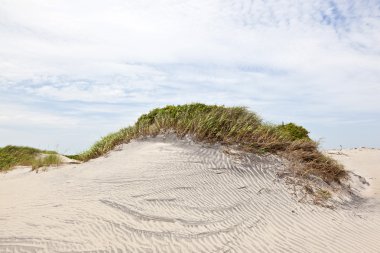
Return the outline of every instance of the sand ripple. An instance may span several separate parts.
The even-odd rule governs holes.
[[[36,174],[23,170],[17,170],[0,176],[0,252],[248,252],[380,252],[379,234],[380,230],[380,210],[378,205],[332,210],[298,202],[293,198],[284,184],[277,180],[276,171],[283,166],[282,161],[273,156],[263,157],[252,155],[235,156],[224,152],[222,147],[209,147],[172,139],[157,138],[143,141],[135,141],[112,153],[108,157],[96,159],[82,165],[69,165],[62,168]]]

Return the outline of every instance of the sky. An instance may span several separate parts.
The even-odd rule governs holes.
[[[266,121],[275,123],[294,122],[307,128],[312,138],[320,142],[322,148],[380,147],[380,0],[314,1],[288,0],[109,0],[0,0],[0,145],[24,145],[70,153],[82,152],[103,136],[134,123],[140,115],[160,106],[197,102],[230,106],[244,106],[257,113]]]

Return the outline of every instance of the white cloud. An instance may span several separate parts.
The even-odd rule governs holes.
[[[121,122],[126,107],[133,108],[137,115],[152,106],[197,101],[233,105],[246,105],[272,120],[280,121],[284,118],[299,122],[367,122],[374,115],[380,115],[380,17],[380,5],[378,1],[310,1],[282,0],[278,1],[224,0],[133,0],[129,1],[71,0],[48,1],[44,0],[2,0],[0,6],[0,89],[3,93],[2,97],[17,93],[21,100],[43,101],[51,104],[53,109],[44,117],[49,121],[58,121],[50,115],[62,115],[62,109],[80,114],[81,119],[91,119],[85,117],[105,117],[103,107],[112,103],[117,122]],[[0,123],[11,122],[19,124],[2,110]],[[69,107],[69,102],[80,102],[76,108]],[[34,113],[41,113],[39,106],[33,106]],[[6,108],[10,105],[0,101],[0,106]],[[37,115],[19,114],[31,118]],[[13,106],[19,106],[19,102],[14,101]],[[94,103],[99,105],[89,110]]]
[[[40,111],[35,111],[29,107],[12,103],[11,104],[2,102],[0,109],[0,125],[2,126],[27,125],[43,127],[66,128],[73,128],[79,125],[79,121],[74,118],[71,118],[57,115],[52,113]]]

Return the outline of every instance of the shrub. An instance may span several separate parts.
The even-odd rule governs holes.
[[[280,132],[288,137],[293,140],[304,139],[309,139],[308,133],[309,135],[309,133],[304,127],[296,125],[297,124],[291,123],[287,123],[289,124],[284,124],[277,126],[277,128]]]

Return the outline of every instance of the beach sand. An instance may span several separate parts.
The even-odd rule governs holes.
[[[227,153],[224,147],[215,145],[211,146],[196,144],[188,140],[178,140],[172,136],[133,141],[123,145],[106,156],[81,164],[71,164],[37,173],[31,172],[29,168],[22,168],[0,175],[0,252],[248,252],[380,252],[379,161],[380,151],[365,149],[339,151],[329,151],[330,155],[345,164],[348,169],[364,177],[371,184],[357,191],[361,197],[334,210],[310,204],[298,202],[285,183],[277,178],[277,172],[285,168],[283,162],[275,156],[262,157],[254,155]]]
[[[361,196],[375,200],[380,201],[380,149],[364,148],[356,148],[354,149],[332,150],[328,150],[327,154],[338,161],[345,166],[346,169],[351,171],[363,177],[367,180],[371,187],[367,187],[362,191],[360,192]]]

